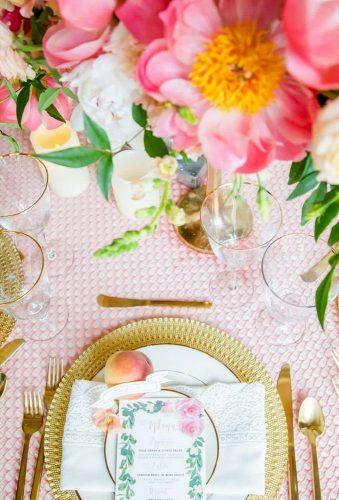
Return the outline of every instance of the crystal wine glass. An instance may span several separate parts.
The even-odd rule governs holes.
[[[250,273],[246,273],[245,269],[261,260],[265,248],[277,235],[282,225],[282,210],[280,204],[272,194],[265,190],[266,198],[271,207],[266,219],[261,216],[256,200],[259,186],[251,182],[244,182],[240,192],[234,192],[232,183],[228,183],[219,187],[207,196],[202,205],[201,212],[202,225],[209,239],[210,244],[219,261],[226,265],[226,270],[222,273],[215,276],[210,282],[210,291],[212,296],[222,299],[225,306],[229,308],[235,308],[247,302],[250,295],[253,291],[253,285]]]
[[[29,339],[41,341],[53,338],[63,330],[68,320],[68,313],[63,302],[56,297],[52,297],[49,283],[44,264],[45,264],[44,253],[40,244],[31,236],[21,232],[0,230],[0,261],[1,265],[0,278],[0,309],[18,320],[26,332],[23,336]]]
[[[266,309],[260,312],[258,330],[271,345],[287,345],[299,342],[304,334],[306,322],[311,318],[315,318],[315,292],[324,275],[307,277],[305,273],[328,253],[329,249],[326,242],[321,240],[315,241],[313,236],[301,233],[293,233],[282,236],[270,244],[264,254],[262,261],[262,272],[265,288],[264,294]]]
[[[73,252],[63,240],[54,240],[47,242],[44,233],[50,217],[50,194],[48,186],[48,172],[43,162],[26,153],[11,153],[0,156],[0,226],[9,229],[33,233],[42,244],[46,253],[48,272],[50,277],[63,274],[70,268],[73,262]]]

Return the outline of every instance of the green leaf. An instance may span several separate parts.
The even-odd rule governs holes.
[[[321,182],[318,186],[312,193],[309,198],[307,198],[303,205],[302,209],[301,220],[301,225],[305,225],[310,220],[306,218],[308,212],[313,204],[324,199],[327,189],[327,185],[325,182]]]
[[[133,103],[132,106],[132,116],[135,122],[143,128],[145,128],[147,124],[147,113],[144,109],[141,104],[137,105]]]
[[[17,102],[17,94],[14,88],[9,80],[6,80],[5,84],[8,90],[10,95],[14,102]]]
[[[337,217],[339,210],[339,203],[331,203],[322,215],[316,218],[315,223],[314,232],[315,240],[317,241],[319,237],[328,226],[329,226],[333,219]]]
[[[179,107],[179,114],[182,119],[191,124],[195,124],[198,122],[197,118],[189,107],[185,106],[181,107]]]
[[[11,136],[1,130],[0,131],[0,135],[2,135],[5,139],[6,140],[10,143],[14,151],[18,153],[20,151],[19,146],[16,140]]]
[[[149,218],[150,217],[154,215],[158,207],[152,206],[151,207],[143,208],[136,210],[135,213],[136,218],[141,219]]]
[[[289,194],[288,200],[291,200],[295,198],[304,194],[314,188],[317,184],[318,183],[317,178],[318,173],[317,171],[313,171],[302,178],[290,195]]]
[[[40,113],[46,109],[51,105],[53,104],[58,95],[60,91],[60,88],[51,88],[51,87],[46,90],[40,94],[38,104],[38,109]]]
[[[69,97],[75,101],[78,102],[78,98],[76,94],[68,87],[66,87],[62,86],[61,89],[62,92]]]
[[[307,220],[309,220],[314,217],[320,217],[327,209],[332,203],[336,203],[336,205],[339,201],[339,189],[336,185],[332,190],[328,192],[322,201],[314,203],[310,208],[307,213],[306,216]]]
[[[61,76],[55,68],[49,66],[48,68],[51,75],[57,83],[60,83]]]
[[[46,111],[50,116],[59,121],[65,123],[65,120],[54,105],[53,104],[46,108]]]
[[[144,135],[144,145],[145,149],[149,156],[153,158],[158,157],[162,157],[168,154],[168,150],[167,146],[164,141],[160,138],[154,136],[152,132],[149,130],[145,130]]]
[[[109,196],[111,181],[113,170],[113,159],[111,154],[106,153],[101,158],[98,163],[97,172],[97,176],[98,184],[101,190],[107,201],[109,201]]]
[[[339,242],[339,222],[333,226],[328,240],[328,244],[331,246]]]
[[[78,168],[86,166],[91,164],[97,161],[103,154],[102,152],[90,147],[81,146],[77,147],[74,147],[48,153],[38,154],[32,155],[43,160],[45,160],[64,166],[72,168]]]
[[[312,158],[310,154],[308,154],[304,159],[298,162],[293,162],[290,169],[289,176],[288,184],[290,185],[294,184],[298,182],[304,177],[313,171],[313,162]]]
[[[111,150],[110,142],[107,134],[104,129],[95,122],[85,113],[83,113],[84,120],[84,124],[87,136],[91,143],[98,148],[105,150]],[[111,157],[111,155],[108,156]]]
[[[256,201],[260,215],[264,222],[266,223],[269,221],[269,217],[271,209],[271,201],[267,191],[260,185],[257,192]]]
[[[324,323],[327,306],[332,283],[336,268],[339,262],[339,253],[333,255],[329,260],[330,266],[331,264],[331,269],[322,282],[321,282],[316,291],[316,306],[318,318],[321,325],[324,330]]]
[[[21,129],[22,124],[21,124],[24,111],[29,99],[30,95],[31,85],[27,84],[22,87],[17,97],[17,101],[16,114],[18,124]]]

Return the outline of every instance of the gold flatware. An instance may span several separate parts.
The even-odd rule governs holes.
[[[4,364],[4,363],[8,361],[22,345],[25,341],[22,339],[16,339],[8,343],[0,349],[0,399],[4,393],[7,383],[7,378],[5,374],[1,372],[1,368]]]
[[[277,383],[277,389],[280,396],[286,417],[288,433],[288,467],[289,489],[289,495],[292,500],[296,500],[299,498],[298,491],[297,473],[296,464],[294,440],[293,415],[293,405],[292,390],[290,368],[289,364],[284,364],[281,369]]]
[[[22,425],[22,429],[24,433],[24,444],[23,448],[19,475],[15,500],[24,500],[24,494],[26,474],[28,453],[30,440],[33,434],[40,430],[43,422],[43,409],[41,397],[39,393],[35,391],[26,391],[24,394],[24,415]]]
[[[151,306],[159,306],[182,307],[205,308],[210,308],[212,305],[212,303],[207,301],[188,301],[170,300],[162,299],[158,300],[148,299],[134,299],[117,297],[113,297],[102,294],[97,296],[97,302],[100,306],[105,307],[114,307],[121,308],[128,307]]]
[[[331,351],[331,354],[339,370],[339,347],[335,346],[334,346]]]
[[[321,500],[321,490],[316,445],[316,439],[324,432],[325,426],[325,422],[322,410],[317,400],[311,397],[307,397],[300,406],[298,419],[299,427],[301,431],[308,439],[311,446],[313,471],[313,480],[314,496],[315,500]]]
[[[335,253],[337,247],[334,247],[319,261],[309,269],[305,272],[300,275],[301,279],[305,282],[311,282],[315,281],[325,272],[327,268],[329,263],[329,259],[333,253]]]
[[[6,344],[1,348],[0,349],[0,367],[14,355],[14,354],[22,345],[25,342],[24,339],[14,339],[16,340],[11,341]]]
[[[333,376],[332,383],[337,394],[338,396],[339,394],[339,377],[338,375],[334,377]]]
[[[44,404],[47,413],[49,409],[58,386],[64,374],[64,364],[62,359],[52,358],[49,361],[44,397]],[[38,500],[43,467],[44,451],[44,428],[41,437],[37,461],[36,464],[31,493],[30,500]]]

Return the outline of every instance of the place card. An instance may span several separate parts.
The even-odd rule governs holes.
[[[118,438],[117,451],[116,499],[128,500],[133,498],[140,500],[181,500],[185,499],[200,500],[205,499],[205,441],[204,437],[205,415],[202,403],[192,398],[142,398],[137,400],[119,401],[119,416],[123,429]]]

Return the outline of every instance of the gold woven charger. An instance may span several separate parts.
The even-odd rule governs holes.
[[[204,352],[222,363],[242,382],[259,382],[264,384],[266,394],[265,407],[267,436],[265,497],[250,495],[248,499],[275,499],[283,481],[286,469],[288,444],[286,423],[283,409],[273,381],[264,367],[242,344],[221,330],[194,320],[174,318],[159,318],[134,322],[112,331],[86,349],[68,370],[60,384],[48,413],[45,434],[45,458],[48,480],[56,500],[79,500],[75,491],[60,491],[60,473],[63,430],[73,381],[80,379],[91,380],[104,366],[108,357],[117,350],[132,350],[150,345],[163,344],[170,344],[186,346]]]

